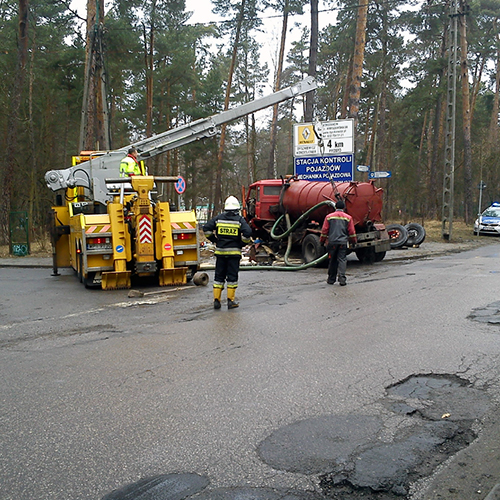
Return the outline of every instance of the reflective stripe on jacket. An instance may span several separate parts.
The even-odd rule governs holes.
[[[352,217],[341,210],[336,210],[335,212],[328,214],[323,223],[320,240],[323,244],[327,239],[329,244],[347,244],[349,239],[353,242],[357,241],[355,229]]]
[[[244,218],[236,211],[227,211],[218,215],[205,224],[203,228],[206,237],[216,243],[215,255],[241,255],[241,248],[251,241],[252,230]]]

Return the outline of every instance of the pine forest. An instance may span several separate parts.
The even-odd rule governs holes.
[[[390,178],[376,180],[384,190],[384,218],[405,221],[441,220],[446,171],[447,141],[451,117],[454,124],[454,217],[471,225],[477,216],[481,182],[482,209],[500,199],[499,130],[500,60],[500,0],[309,0],[211,0],[211,10],[221,21],[194,24],[183,0],[88,0],[85,18],[64,0],[0,0],[0,66],[4,76],[0,84],[1,115],[0,120],[0,183],[2,194],[0,221],[0,243],[8,243],[10,212],[27,211],[32,237],[43,236],[54,193],[45,185],[44,176],[48,170],[66,168],[80,151],[111,150],[237,106],[313,76],[319,87],[313,92],[282,103],[263,114],[250,114],[224,126],[216,135],[155,156],[146,162],[151,176],[182,175],[187,186],[181,200],[187,210],[206,205],[216,211],[225,197],[233,194],[241,200],[242,190],[255,180],[293,175],[293,124],[303,122],[355,119],[355,164],[392,173]],[[274,47],[268,42],[265,20],[271,16],[280,19],[281,32]],[[456,95],[450,116],[450,71],[456,70]],[[334,23],[320,28],[318,22],[325,13],[336,13]],[[366,181],[366,173],[354,171],[355,181]],[[271,63],[263,62],[262,53],[272,54]],[[290,38],[292,26],[302,34]],[[179,202],[177,194],[171,191],[172,202]]]

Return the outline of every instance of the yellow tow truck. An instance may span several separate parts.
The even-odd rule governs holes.
[[[200,264],[198,227],[195,212],[171,210],[170,203],[161,200],[160,188],[165,183],[179,183],[182,178],[139,175],[124,178],[120,176],[120,163],[131,147],[136,148],[139,162],[158,154],[202,138],[215,135],[220,125],[315,89],[317,84],[309,77],[295,85],[213,116],[195,121],[113,151],[101,152],[85,152],[73,158],[72,166],[65,169],[48,171],[45,175],[45,182],[50,189],[57,193],[56,202],[51,211],[51,229],[53,252],[53,274],[57,275],[60,267],[72,267],[86,287],[99,287],[106,290],[110,289],[131,288],[132,278],[155,278],[160,286],[185,284],[192,279],[195,284],[207,285],[208,279],[205,273],[199,273]]]

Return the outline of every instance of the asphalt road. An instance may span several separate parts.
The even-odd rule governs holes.
[[[214,311],[211,307],[211,288],[190,286],[175,289],[141,288],[144,297],[129,298],[127,291],[86,291],[69,271],[56,278],[46,269],[4,267],[0,269],[0,426],[1,500],[125,498],[126,488],[130,499],[223,498],[341,498],[484,499],[500,479],[497,409],[499,400],[500,327],[494,303],[500,300],[500,243],[494,242],[474,250],[418,260],[389,260],[369,266],[349,261],[347,287],[327,286],[325,269],[295,272],[243,271],[240,275],[240,309]],[[156,494],[150,485],[144,478],[156,478]],[[402,468],[391,460],[400,452]]]

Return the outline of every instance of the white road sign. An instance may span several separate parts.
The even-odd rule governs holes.
[[[294,125],[294,157],[313,157],[353,153],[354,146],[353,133],[353,119],[341,120],[312,123],[303,123]]]
[[[369,173],[369,177],[370,179],[381,178],[390,178],[391,176],[391,171],[377,171],[375,172],[371,172]]]

